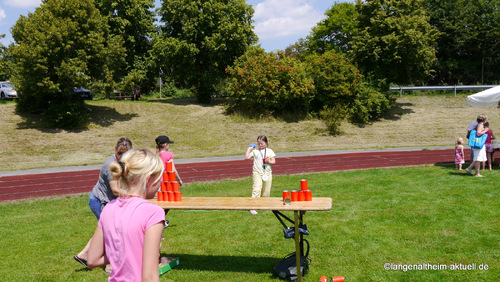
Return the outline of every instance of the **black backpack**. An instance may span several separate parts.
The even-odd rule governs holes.
[[[286,256],[275,265],[274,270],[274,274],[278,277],[282,279],[289,280],[297,280],[296,256],[296,252],[292,252]],[[309,251],[309,243],[306,239],[302,239],[307,243],[307,250],[305,255],[301,255],[300,262],[301,275],[304,276],[309,272],[309,265],[312,260],[308,257]]]

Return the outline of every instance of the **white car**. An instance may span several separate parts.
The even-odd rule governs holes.
[[[18,96],[16,90],[12,89],[15,87],[8,81],[3,81],[1,82],[0,83],[0,98],[3,99],[7,99],[18,98]]]

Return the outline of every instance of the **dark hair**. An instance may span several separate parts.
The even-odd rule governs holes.
[[[267,144],[268,144],[268,140],[266,136],[264,135],[260,135],[257,137],[257,141],[261,140],[265,142]]]
[[[122,147],[124,147],[128,150],[132,148],[132,144],[131,140],[125,137],[123,137],[119,139],[116,145],[116,149],[118,149]]]

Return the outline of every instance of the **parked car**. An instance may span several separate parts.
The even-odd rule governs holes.
[[[81,98],[87,100],[92,100],[93,98],[93,93],[89,90],[85,88],[81,87],[73,89],[75,90],[72,92],[77,95]]]
[[[14,90],[14,85],[8,81],[3,81],[1,82],[0,83],[0,98],[3,99],[9,99],[18,98],[18,96],[16,90]]]

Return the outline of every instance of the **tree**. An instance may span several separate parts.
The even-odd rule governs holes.
[[[298,59],[302,61],[304,61],[306,57],[309,53],[309,46],[308,48],[309,43],[307,39],[299,38],[295,43],[290,45],[286,47],[284,51],[284,55],[290,57]]]
[[[12,61],[8,53],[8,48],[1,43],[0,44],[0,66],[1,64],[0,71],[0,81],[2,81],[10,79],[13,73],[13,70]],[[0,34],[0,39],[5,37],[5,34]]]
[[[306,114],[309,110],[309,105],[312,98],[314,89],[313,80],[308,77],[304,64],[299,60],[289,57],[285,57],[282,52],[276,53],[266,53],[264,49],[255,46],[235,61],[234,65],[227,69],[229,76],[227,91],[230,93],[231,98],[228,104],[228,108],[232,110],[238,110],[244,113],[254,115],[269,116],[275,114],[281,115],[289,113],[296,114]]]
[[[206,103],[210,102],[214,88],[225,75],[224,71],[227,66],[232,64],[236,58],[244,54],[250,45],[256,42],[257,38],[252,29],[252,22],[253,10],[251,6],[246,4],[244,0],[171,0],[163,1],[159,13],[161,21],[164,25],[161,29],[161,34],[154,38],[152,54],[158,65],[165,71],[171,73],[177,82],[196,89],[199,102]]]
[[[125,57],[126,63],[122,68],[115,73],[116,78],[128,77],[124,80],[134,79],[134,84],[138,84],[143,80],[147,80],[147,76],[144,74],[138,77],[136,73],[144,73],[146,70],[145,61],[151,46],[151,39],[155,30],[154,22],[155,20],[154,5],[153,0],[96,0],[96,5],[102,15],[108,18],[108,22],[110,29],[110,33],[123,38],[126,51]],[[149,80],[144,82],[141,88],[146,89],[153,81]]]
[[[359,33],[354,36],[351,44],[352,48],[352,55],[362,71],[369,79],[384,80],[400,84],[418,84],[431,76],[432,72],[432,65],[436,59],[436,41],[439,35],[439,31],[429,24],[429,18],[426,14],[423,4],[423,0],[370,0],[366,1],[356,0],[356,6],[359,24]]]
[[[462,83],[468,84],[483,83],[497,83],[500,76],[500,71],[498,67],[500,63],[500,21],[500,1],[496,0],[426,0],[426,8],[430,17],[430,23],[443,33],[438,40],[436,71],[433,81],[437,83],[455,84]]]
[[[344,52],[350,49],[350,43],[353,36],[357,34],[357,12],[353,3],[335,3],[331,8],[326,11],[327,18],[323,20],[314,27],[313,28],[311,33],[308,37],[308,47],[310,51],[321,53],[332,50]]]
[[[105,87],[112,84],[112,76],[115,69],[123,64],[123,56],[124,52],[121,37],[110,35],[106,19],[99,12],[92,1],[84,0],[47,0],[33,13],[29,13],[27,17],[21,16],[12,28],[12,34],[16,44],[11,47],[11,53],[15,66],[16,71],[13,80],[20,95],[17,106],[20,111],[38,114],[49,118],[59,126],[71,126],[72,121],[67,124],[65,120],[77,120],[76,123],[80,122],[79,113],[83,115],[84,107],[79,103],[74,101],[72,92],[75,87],[97,84]]]

